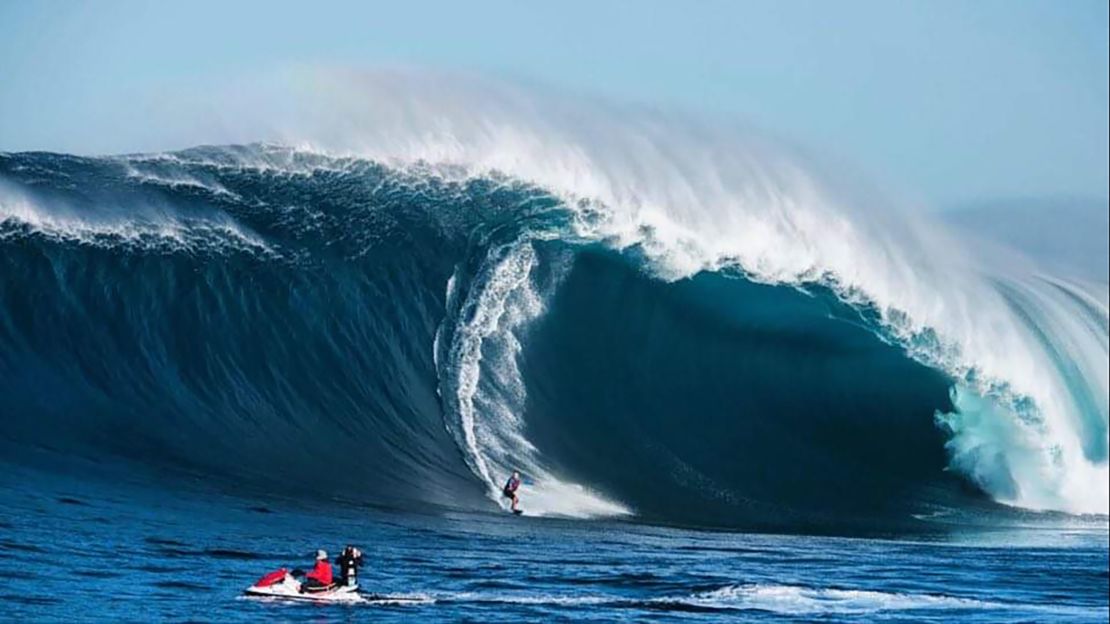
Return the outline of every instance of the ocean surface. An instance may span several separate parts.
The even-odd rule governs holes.
[[[186,485],[168,493],[144,484],[101,483],[15,471],[2,480],[0,559],[12,574],[0,592],[0,616],[7,620],[88,622],[211,621],[484,621],[816,621],[1105,622],[1108,615],[1107,529],[1104,521],[1034,521],[1006,528],[848,538],[690,530],[607,520],[586,521],[476,512],[425,514],[324,502],[313,503],[235,497]],[[367,552],[360,583],[367,593],[421,600],[415,604],[292,604],[242,596],[242,590],[274,568],[307,568],[317,547],[337,551],[350,542]]]
[[[95,157],[42,153],[0,154],[0,561],[12,574],[0,592],[0,619],[89,621],[434,619],[459,620],[784,618],[807,620],[1106,621],[1107,605],[1108,314],[1105,284],[1037,269],[1016,255],[989,253],[916,216],[860,207],[796,166],[767,169],[775,159],[718,154],[723,165],[655,167],[641,144],[606,167],[625,139],[614,129],[605,148],[554,149],[538,168],[533,152],[477,168],[460,159],[355,157],[272,144],[210,146],[169,153]],[[292,605],[243,599],[241,590],[275,567],[306,567],[315,548],[336,550],[352,542],[369,554],[363,582],[373,593],[422,598],[420,605]],[[498,489],[512,470],[524,472],[523,518],[509,516]]]

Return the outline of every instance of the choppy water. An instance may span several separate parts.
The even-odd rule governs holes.
[[[607,521],[580,521],[474,513],[419,514],[324,503],[240,499],[189,486],[175,493],[153,489],[148,485],[121,485],[45,476],[35,471],[9,468],[0,482],[1,562],[10,575],[0,593],[0,618],[31,621],[313,621],[460,621],[515,622],[532,620],[637,621],[801,620],[839,622],[904,621],[962,621],[1105,622],[1108,615],[1107,536],[1105,522],[1058,524],[920,536],[849,538],[709,532]],[[242,597],[242,590],[267,571],[281,567],[307,567],[316,548],[339,549],[350,541],[367,551],[362,587],[376,593],[425,599],[423,604],[401,606],[291,604]]]

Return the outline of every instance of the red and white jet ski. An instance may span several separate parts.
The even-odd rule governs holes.
[[[324,590],[302,591],[302,583],[295,578],[288,570],[282,568],[264,576],[244,591],[247,596],[330,603],[355,603],[365,601],[364,597],[360,594],[358,584],[337,586]]]
[[[264,576],[245,590],[244,594],[249,597],[265,599],[345,604],[398,605],[410,605],[434,603],[435,599],[419,594],[402,595],[380,594],[362,594],[357,584],[345,585],[338,585],[326,590],[308,591],[302,592],[302,584],[285,567]]]

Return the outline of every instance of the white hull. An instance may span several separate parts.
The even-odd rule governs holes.
[[[246,596],[255,598],[288,601],[296,601],[322,603],[351,604],[403,605],[410,604],[427,604],[435,601],[425,596],[395,596],[383,594],[360,594],[358,586],[340,586],[333,590],[322,592],[301,592],[301,583],[288,574],[281,582],[262,587],[256,585],[248,588],[244,592]]]
[[[341,586],[329,591],[315,592],[301,592],[301,583],[288,574],[282,582],[263,587],[255,585],[246,589],[245,594],[249,596],[289,600],[329,603],[348,603],[363,602],[363,598],[358,592],[358,586]]]

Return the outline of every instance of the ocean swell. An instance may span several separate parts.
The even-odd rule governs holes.
[[[632,514],[647,520],[767,528],[901,522],[939,509],[990,508],[989,499],[1026,508],[1107,513],[1106,305],[1070,281],[1023,273],[986,275],[957,255],[959,241],[889,214],[866,219],[797,167],[732,155],[719,146],[671,168],[657,136],[618,171],[585,140],[570,150],[540,132],[513,127],[514,157],[472,158],[474,137],[450,127],[457,149],[437,163],[412,151],[393,158],[342,157],[271,145],[200,148],[167,154],[96,158],[43,154],[0,154],[0,384],[1,442],[14,462],[25,448],[187,469],[245,487],[381,502],[479,509],[491,507],[509,470],[525,472],[527,506],[533,513],[583,517]],[[748,173],[743,193],[722,173],[730,163]],[[677,169],[689,179],[660,195],[660,179]],[[610,153],[633,139],[609,129]],[[561,145],[563,158],[535,161]]]

